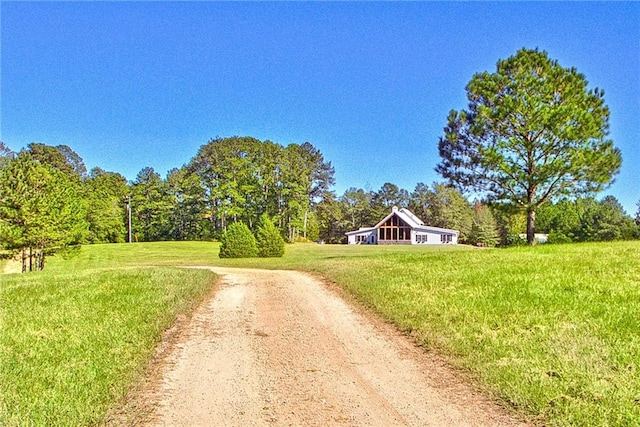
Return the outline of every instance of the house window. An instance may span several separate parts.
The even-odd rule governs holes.
[[[378,240],[405,241],[411,241],[411,227],[396,215],[394,215],[380,226],[378,232]]]
[[[442,234],[441,237],[441,243],[452,243],[452,238],[453,236],[449,234]]]
[[[427,243],[428,239],[428,235],[416,235],[416,243]]]

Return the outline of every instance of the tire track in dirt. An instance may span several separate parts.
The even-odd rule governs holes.
[[[362,426],[503,426],[524,425],[511,418],[499,407],[477,394],[440,361],[425,353],[390,327],[371,320],[355,311],[322,283],[310,276],[299,272],[221,268],[211,267],[222,278],[221,287],[212,299],[202,305],[180,333],[153,389],[145,392],[145,398],[154,409],[148,424],[170,426],[261,426],[272,425],[305,426],[353,425]]]

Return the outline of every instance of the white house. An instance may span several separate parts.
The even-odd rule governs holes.
[[[374,226],[352,231],[345,233],[349,244],[457,244],[459,231],[450,229],[427,226],[414,214],[406,208],[399,209],[394,206],[391,213]]]

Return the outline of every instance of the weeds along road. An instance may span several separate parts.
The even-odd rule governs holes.
[[[406,425],[413,426],[502,426],[520,425],[496,405],[481,397],[463,382],[440,361],[417,348],[407,339],[388,326],[360,314],[318,280],[299,272],[210,268],[222,277],[221,285],[213,297],[200,307],[174,338],[174,342],[158,372],[158,378],[142,398],[153,410],[147,421],[149,425],[180,426],[296,426],[365,425],[382,426]]]

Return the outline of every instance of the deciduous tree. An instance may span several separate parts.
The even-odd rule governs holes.
[[[627,215],[619,201],[614,196],[606,196],[599,202],[594,197],[578,198],[572,200],[564,199],[557,202],[547,204],[540,210],[538,219],[541,232],[549,234],[549,243],[556,243],[592,241],[627,240],[638,238],[638,228],[631,217]]]
[[[209,222],[205,219],[206,209],[206,198],[204,189],[200,184],[200,178],[195,174],[190,172],[186,167],[169,171],[166,182],[169,195],[171,200],[169,229],[167,237],[174,240],[196,240],[210,237],[210,231]]]
[[[202,146],[187,168],[198,176],[205,192],[208,215],[216,232],[220,233],[231,223],[243,220],[251,229],[262,213],[267,213],[286,234],[288,240],[293,241],[299,237],[315,238],[319,226],[317,218],[313,213],[318,203],[327,196],[333,183],[333,167],[311,143],[291,144],[285,147],[270,141],[263,142],[251,137],[215,138]]]
[[[340,202],[338,201],[333,193],[330,193],[320,201],[316,207],[319,225],[319,239],[327,243],[339,243],[343,241],[345,232],[354,229],[351,227],[343,227],[343,215]]]
[[[391,210],[393,206],[397,206],[399,208],[404,208],[408,207],[409,199],[409,194],[407,190],[399,187],[395,184],[387,182],[383,184],[379,191],[373,194],[372,201],[373,214],[376,218],[381,219],[385,217]]]
[[[455,229],[460,231],[459,240],[464,243],[468,240],[472,225],[473,214],[473,210],[471,205],[458,190],[453,187],[445,185],[441,183],[433,183],[431,189],[426,185],[422,183],[418,183],[410,198],[409,207],[414,213],[428,225],[443,228]]]
[[[89,177],[85,182],[85,191],[87,202],[87,218],[89,225],[88,242],[93,243],[113,243],[124,242],[126,233],[124,200],[128,192],[127,179],[119,173],[108,172],[99,168],[95,168],[90,171]]]
[[[26,151],[35,159],[41,162],[45,163],[58,170],[70,176],[80,179],[84,179],[87,175],[87,171],[82,158],[76,152],[66,145],[50,146],[40,143],[32,143],[27,146]]]
[[[347,228],[342,232],[353,230],[362,227],[371,226],[378,222],[381,218],[375,218],[372,209],[372,204],[373,194],[370,192],[366,192],[362,189],[351,187],[344,192],[340,199],[340,202],[344,217],[344,221],[349,223]]]
[[[579,226],[575,232],[576,240],[581,241],[598,241],[629,240],[636,237],[636,229],[631,218],[627,215],[622,206],[616,198],[612,196],[606,196],[599,202],[592,198],[577,199],[576,204],[576,208],[580,219]]]
[[[229,224],[241,220],[252,226],[261,213],[273,209],[279,209],[278,196],[279,176],[282,165],[279,156],[273,152],[273,144],[263,144],[253,137],[232,137],[230,138],[216,138],[201,146],[197,154],[187,166],[190,171],[199,177],[201,186],[204,190],[207,215],[215,233],[219,234],[225,230]],[[269,152],[261,150],[268,148]]]

